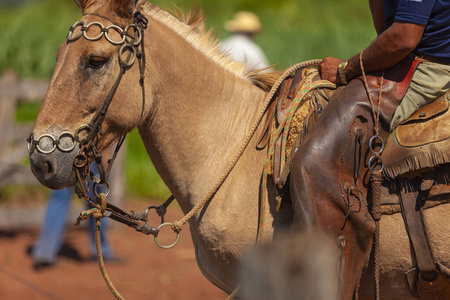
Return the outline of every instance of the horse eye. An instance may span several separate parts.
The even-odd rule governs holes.
[[[91,68],[98,69],[102,67],[107,61],[107,59],[103,57],[93,56],[89,58],[89,67]]]

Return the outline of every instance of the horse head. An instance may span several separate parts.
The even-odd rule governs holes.
[[[133,99],[142,99],[139,81],[143,82],[143,72],[142,53],[137,49],[142,45],[144,20],[133,14],[137,0],[75,0],[83,14],[82,18],[71,27],[64,43],[60,46],[56,56],[57,64],[47,92],[43,100],[33,131],[28,140],[28,147],[32,171],[36,177],[44,186],[55,189],[73,186],[76,182],[76,175],[73,161],[80,155],[92,160],[94,154],[101,151],[140,123],[144,110],[144,101],[134,102]],[[132,81],[136,88],[129,88]],[[118,101],[125,98],[128,101]]]

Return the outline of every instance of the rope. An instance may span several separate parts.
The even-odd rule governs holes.
[[[124,299],[115,287],[110,279],[103,259],[101,247],[100,223],[100,219],[106,216],[106,208],[107,202],[105,193],[100,193],[99,195],[101,203],[99,208],[95,207],[79,214],[81,215],[78,217],[76,225],[79,225],[81,221],[87,220],[88,216],[92,215],[95,220],[95,239],[96,245],[97,257],[99,264],[100,269],[105,282],[108,287],[113,295],[119,300],[123,300]]]
[[[375,221],[374,244],[374,264],[375,286],[375,299],[380,299],[380,254],[379,256],[380,248],[380,224],[379,222],[381,218],[381,185],[383,178],[381,171],[378,170],[371,174],[372,203],[372,216]]]
[[[208,194],[198,203],[194,207],[191,211],[178,221],[173,222],[172,229],[177,233],[181,231],[183,227],[195,214],[201,210],[208,201],[217,191],[231,172],[234,167],[237,163],[240,158],[248,145],[264,115],[271,100],[276,91],[284,79],[294,71],[300,68],[310,66],[315,66],[319,65],[322,60],[315,59],[317,60],[310,60],[305,62],[299,63],[287,69],[274,84],[271,90],[267,95],[264,101],[261,109],[257,116],[255,121],[243,143],[227,169],[225,170],[223,175],[219,179]]]
[[[363,55],[364,51],[363,49],[360,53],[360,58],[359,60],[363,78],[364,84],[370,101],[374,122],[375,133],[378,137],[379,133],[379,119],[380,107],[382,91],[384,76],[381,77],[381,81],[380,85],[378,101],[376,111],[375,109],[372,97],[371,97],[367,79],[366,77],[365,70],[363,64]],[[384,70],[383,73],[384,75]]]
[[[369,169],[372,173],[370,177],[372,198],[372,217],[375,221],[374,244],[374,262],[375,296],[376,300],[380,299],[380,254],[380,226],[379,222],[381,218],[381,184],[383,180],[383,177],[381,172],[383,168],[383,163],[381,156],[384,146],[383,140],[379,135],[379,121],[380,107],[384,77],[384,70],[381,77],[381,81],[379,89],[378,101],[376,111],[370,91],[363,64],[363,57],[364,49],[360,54],[360,65],[364,81],[364,84],[370,101],[374,122],[374,126],[375,134],[369,143],[369,147],[373,155],[369,161]],[[375,151],[373,148],[372,141],[375,137],[381,141],[382,147],[380,151]],[[380,160],[381,165],[380,169],[376,169],[370,164],[373,158]]]
[[[102,218],[95,218],[95,236],[97,253],[97,257],[99,264],[100,269],[105,282],[113,295],[119,300],[123,300],[124,299],[119,292],[115,287],[110,279],[106,269],[102,255],[101,246],[100,223],[100,219]]]

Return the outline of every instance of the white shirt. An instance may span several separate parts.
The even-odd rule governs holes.
[[[255,69],[260,69],[269,66],[268,61],[261,48],[257,45],[249,38],[244,34],[235,34],[222,42],[219,48],[224,52],[230,55],[232,59],[238,62],[242,63],[246,63],[247,68],[254,70]]]

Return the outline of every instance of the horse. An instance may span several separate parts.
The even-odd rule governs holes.
[[[73,186],[77,183],[77,173],[74,166],[82,150],[81,141],[91,140],[97,152],[101,152],[134,128],[138,128],[142,141],[158,173],[178,202],[183,212],[190,216],[189,223],[198,266],[206,279],[230,295],[239,284],[240,257],[257,242],[270,243],[290,229],[293,221],[293,206],[287,201],[278,212],[275,186],[269,183],[266,209],[261,211],[261,173],[268,154],[257,148],[258,136],[263,134],[263,126],[255,126],[269,117],[265,113],[261,120],[261,112],[266,112],[266,102],[280,74],[271,72],[249,71],[242,65],[234,62],[218,50],[218,43],[212,32],[205,29],[203,12],[194,9],[188,14],[168,12],[144,0],[75,0],[83,14],[82,19],[71,27],[67,39],[58,50],[56,67],[29,140],[31,168],[37,179],[46,187],[57,189]],[[407,233],[400,213],[383,216],[381,221],[380,258],[381,263],[380,286],[384,299],[415,299],[402,273],[414,267]],[[450,223],[445,221],[449,211],[449,205],[440,205],[424,211],[435,255],[445,266],[450,264],[449,241]],[[341,298],[351,299],[358,286],[360,299],[373,299],[373,264],[366,263],[360,282],[358,273],[349,282],[340,281]],[[145,18],[145,27],[133,24],[136,11]],[[194,213],[190,211],[202,202],[204,206]]]

